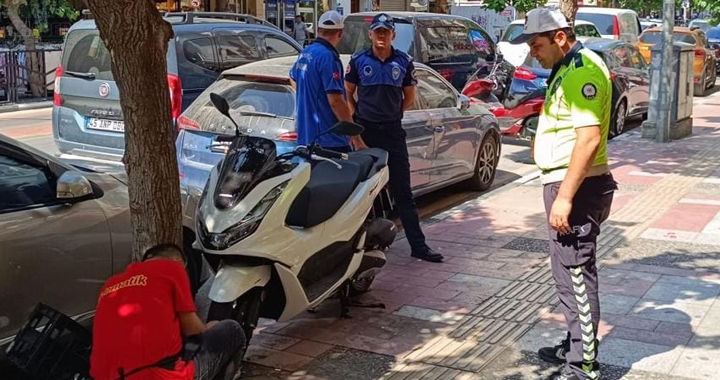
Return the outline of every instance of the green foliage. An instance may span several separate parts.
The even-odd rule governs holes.
[[[21,4],[19,11],[19,16],[26,20],[32,20],[33,22],[29,27],[37,29],[41,32],[47,31],[48,27],[48,18],[54,17],[67,18],[71,20],[75,20],[79,17],[80,13],[72,6],[68,0],[0,0],[0,11],[5,11],[10,4]]]
[[[501,12],[508,6],[514,6],[517,12],[524,13],[539,6],[541,6],[545,4],[547,0],[484,0],[484,6],[485,8],[493,10],[497,12]]]

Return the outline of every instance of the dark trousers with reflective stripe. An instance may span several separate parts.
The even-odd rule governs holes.
[[[600,233],[600,225],[609,215],[614,192],[617,188],[612,176],[608,174],[603,176],[591,177],[584,180],[573,200],[569,222],[573,231],[566,235],[560,235],[549,227],[551,265],[561,309],[567,321],[570,339],[570,350],[566,355],[566,366],[582,379],[599,379],[599,367],[596,360],[598,344],[597,339],[598,325],[600,318],[600,308],[598,296],[598,280],[596,262],[597,237]],[[544,185],[544,201],[548,217],[558,193],[561,182],[557,182]]]

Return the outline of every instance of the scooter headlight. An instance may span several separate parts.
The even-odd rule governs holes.
[[[204,246],[217,250],[223,250],[242,240],[256,231],[262,221],[272,206],[282,193],[289,183],[289,180],[277,186],[268,192],[261,200],[241,221],[225,230],[221,233],[209,233],[202,218],[199,218],[198,225],[198,232]]]

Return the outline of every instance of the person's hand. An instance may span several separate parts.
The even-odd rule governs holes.
[[[212,328],[214,326],[220,322],[218,320],[215,320],[207,322],[206,327],[208,329]]]
[[[570,199],[562,198],[557,198],[553,203],[548,221],[551,227],[560,234],[563,235],[567,234],[571,232],[571,227],[569,223],[569,218],[572,208],[572,202]]]
[[[361,150],[370,148],[365,144],[365,143],[361,136],[353,136],[351,139],[351,144],[354,150]]]

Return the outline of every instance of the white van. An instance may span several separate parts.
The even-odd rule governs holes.
[[[591,22],[596,26],[604,38],[620,40],[630,43],[637,43],[638,37],[642,30],[641,24],[638,16],[635,11],[626,9],[594,7],[580,7],[577,12],[576,19]]]

